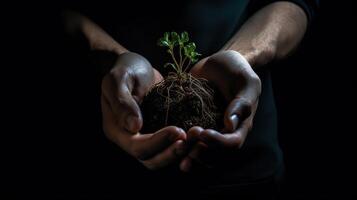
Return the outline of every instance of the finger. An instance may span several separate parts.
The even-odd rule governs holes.
[[[108,74],[103,80],[102,92],[104,96],[108,101],[113,113],[115,113],[119,126],[124,128],[130,132],[135,133],[141,129],[142,125],[142,117],[139,106],[133,97],[128,87],[127,80],[128,78],[124,76],[120,82],[116,81]]]
[[[121,84],[118,88],[116,101],[114,102],[119,104],[118,108],[121,110],[117,110],[118,119],[121,120],[120,123],[126,129],[130,132],[135,133],[136,133],[142,128],[143,122],[142,116],[140,108],[138,104],[125,84]]]
[[[109,106],[111,110],[116,111],[118,110],[118,107],[114,107],[114,106],[118,106],[118,104],[114,104],[113,102],[115,98],[116,94],[116,93],[112,91],[116,91],[116,87],[112,78],[108,73],[107,75],[105,75],[102,81],[101,89],[102,95],[106,101],[107,101]],[[116,112],[115,113],[116,115]]]
[[[210,129],[208,129],[202,132],[200,136],[200,140],[207,144],[209,146],[213,146],[223,148],[234,149],[232,150],[241,148],[243,144],[247,134],[249,130],[249,128],[244,122],[235,132],[226,134],[222,134],[214,130]]]
[[[173,143],[178,140],[186,140],[186,134],[183,129],[173,126],[169,126],[162,129],[161,129],[153,134],[142,134],[144,135],[138,134],[133,136],[132,139],[132,146],[131,150],[136,158],[143,160],[148,159],[169,146]]]
[[[135,75],[133,74],[135,82],[133,87],[133,89],[132,93],[133,97],[138,104],[141,104],[145,96],[155,84],[157,84],[163,80],[163,78],[161,74],[155,69],[153,68],[149,68],[151,69],[147,72],[143,70],[136,70]],[[151,77],[151,70],[153,74],[152,76],[154,77]]]
[[[101,102],[102,118],[103,130],[107,137],[112,141],[115,139],[112,136],[111,130],[113,126],[113,116],[111,110],[110,112],[109,103],[107,100],[104,96],[102,93],[101,98]]]
[[[198,126],[193,126],[195,127],[190,128],[187,133],[187,143],[190,144],[196,143],[199,139],[199,137],[200,133],[204,130],[203,128]]]
[[[103,130],[105,134],[108,138],[109,139],[121,147],[125,150],[128,150],[128,145],[130,141],[131,133],[130,135],[126,132],[125,131],[120,129],[117,124],[116,121],[116,117],[110,108],[109,103],[102,93],[101,98],[101,104],[102,116]]]
[[[190,172],[192,168],[192,164],[193,162],[190,157],[185,157],[180,163],[179,167],[181,171],[186,172]]]
[[[122,83],[126,84],[131,94],[136,98],[137,102],[140,102],[149,89],[154,83],[155,76],[154,71],[151,65],[147,59],[140,55],[136,53],[132,52],[128,52],[120,55],[119,56],[116,63],[114,68],[109,72],[114,79],[118,85]]]
[[[198,142],[190,152],[188,155],[191,159],[199,161],[200,160],[200,156],[205,152],[207,151],[208,147],[207,145],[202,142]]]
[[[208,58],[208,57],[202,59],[194,65],[191,69],[190,72],[192,75],[192,76],[196,77],[200,77],[203,78],[202,69],[202,68],[206,62]]]
[[[236,98],[229,104],[226,110],[224,117],[224,131],[227,132],[233,132],[238,128],[240,123],[244,121],[247,117],[249,117],[252,112],[252,105],[250,102],[243,98]]]
[[[152,69],[154,70],[154,83],[156,84],[162,81],[163,79],[162,75],[160,74],[161,73],[156,70],[156,69]]]
[[[173,163],[183,156],[186,153],[187,149],[185,145],[183,140],[179,140],[177,141],[162,152],[147,160],[141,160],[141,161],[148,169],[155,170],[165,167]]]
[[[109,108],[109,105],[102,94],[102,103],[103,121],[103,125],[104,131],[109,139],[114,142],[125,150],[130,154],[138,159],[142,159],[143,160],[153,156],[159,152],[166,148],[177,140],[186,140],[186,136],[185,132],[181,129],[177,127],[172,126],[166,127],[160,130],[153,134],[146,134],[142,135],[138,133],[134,135],[124,130],[120,130],[115,122],[115,118],[114,115]]]
[[[193,167],[196,167],[193,165],[198,165],[207,166],[203,159],[202,159],[205,153],[208,149],[208,146],[205,144],[201,142],[198,142],[192,149],[188,155],[181,161],[180,165],[180,169],[185,172],[187,172],[191,171]]]
[[[160,77],[156,77],[161,75],[154,71],[153,68],[148,68],[148,69],[140,67],[133,67],[132,69],[128,71],[128,86],[129,90],[134,98],[138,104],[141,103],[143,99],[147,93],[150,89],[156,82]]]

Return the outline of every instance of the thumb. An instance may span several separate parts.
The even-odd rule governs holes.
[[[116,104],[117,103],[118,104],[118,108],[120,108],[116,111],[118,118],[118,120],[120,120],[119,124],[120,124],[128,131],[133,133],[137,133],[142,127],[143,123],[143,121],[139,105],[138,104],[135,100],[131,93],[126,85],[122,85],[118,87],[117,98]]]
[[[228,132],[233,132],[237,129],[241,122],[245,120],[248,116],[249,117],[252,111],[252,105],[250,102],[243,98],[236,98],[229,104],[226,110],[224,117],[224,130]]]
[[[139,106],[138,105],[131,93],[128,86],[125,81],[116,82],[112,76],[108,75],[104,77],[102,84],[102,92],[104,99],[106,99],[110,107],[111,112],[113,113],[116,118],[116,120],[121,128],[125,128],[127,131],[136,133],[141,129],[142,125],[142,118]]]
[[[202,72],[206,72],[202,70],[202,68],[206,62],[208,58],[209,57],[207,57],[202,59],[198,62],[191,68],[190,73],[195,77],[208,78],[203,75],[206,75]]]

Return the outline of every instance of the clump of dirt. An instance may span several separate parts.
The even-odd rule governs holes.
[[[195,126],[200,126],[204,128],[218,129],[222,123],[221,117],[222,115],[215,103],[214,95],[214,91],[208,84],[207,80],[203,79],[198,79],[187,73],[178,74],[176,73],[169,73],[169,75],[161,82],[153,86],[142,102],[141,107],[144,122],[142,132],[147,133],[152,133],[166,126],[174,125],[184,129],[186,131]]]

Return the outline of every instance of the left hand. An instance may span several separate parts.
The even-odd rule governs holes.
[[[227,156],[223,153],[231,153],[241,148],[249,131],[252,127],[253,119],[258,106],[258,102],[261,91],[261,82],[258,76],[253,70],[247,60],[239,52],[228,50],[230,51],[222,51],[205,58],[198,62],[191,70],[192,75],[196,77],[204,78],[216,85],[226,100],[229,104],[224,114],[224,128],[220,132],[215,130],[209,129],[204,130],[200,127],[192,127],[187,133],[188,136],[187,141],[195,144],[189,154],[180,162],[180,169],[183,171],[190,171],[195,164],[206,166],[212,165],[204,158],[208,157],[212,160],[212,154],[209,152],[219,152],[218,157],[222,157]]]

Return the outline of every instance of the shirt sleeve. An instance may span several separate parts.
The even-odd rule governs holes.
[[[316,13],[319,7],[319,0],[285,0],[285,1],[294,3],[302,8],[306,14],[306,15],[308,19],[308,23],[311,24],[316,15]],[[260,9],[272,3],[282,1],[280,0],[252,0],[248,8],[249,12],[250,16],[251,15]]]
[[[316,13],[316,12],[318,9],[319,4],[319,0],[289,0],[289,1],[294,3],[298,5],[305,11],[306,15],[308,18],[309,23],[311,23],[315,17]]]

